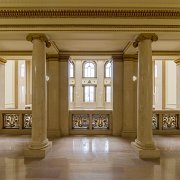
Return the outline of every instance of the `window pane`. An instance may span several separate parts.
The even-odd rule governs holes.
[[[84,67],[84,77],[95,77],[95,64],[91,62],[85,62]]]
[[[25,77],[25,64],[21,64],[20,67],[20,77],[23,77],[21,78]]]
[[[112,71],[112,64],[113,63],[110,62],[106,63],[105,68],[105,77],[111,77]]]
[[[69,94],[70,102],[73,102],[74,100],[74,87],[72,86],[70,86],[69,90]]]
[[[69,63],[69,77],[73,78],[74,76],[74,64],[73,63]]]
[[[111,86],[106,86],[106,102],[111,102]]]
[[[94,102],[95,100],[95,86],[85,86],[84,89],[84,101],[87,102]]]

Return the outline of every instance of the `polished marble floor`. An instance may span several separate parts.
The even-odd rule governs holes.
[[[23,150],[30,140],[30,136],[25,135],[21,136],[0,135],[0,180],[22,180],[26,179],[31,180],[54,180],[58,179],[63,180],[134,180],[180,180],[180,136],[154,136],[155,143],[161,151],[161,156],[160,160],[143,160],[139,159],[133,150],[130,145],[131,140],[119,137],[105,136],[77,136],[65,137],[57,139],[52,139],[53,143],[53,147],[45,159],[24,159],[23,154]]]

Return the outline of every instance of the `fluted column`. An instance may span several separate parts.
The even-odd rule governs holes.
[[[157,35],[156,34],[152,34],[146,33],[148,34],[140,34],[136,39],[134,43],[134,47],[138,47],[138,71],[137,92],[137,139],[132,144],[133,148],[134,147],[138,154],[140,158],[159,158],[160,154],[159,150],[157,150],[155,146],[153,141],[152,128],[152,87],[153,89],[152,82],[152,44],[151,46],[152,41],[157,41],[158,39]]]
[[[178,60],[175,60],[176,66],[176,109],[180,109],[180,59],[176,59]]]
[[[44,34],[29,34],[26,39],[32,42],[33,43],[32,60],[32,121],[33,119],[32,128],[32,140],[28,147],[29,148],[25,150],[25,156],[28,157],[45,157],[47,150],[51,147],[52,143],[48,141],[47,136],[47,94],[46,73],[46,47],[50,47],[50,44],[47,38]]]
[[[6,60],[2,58],[0,58],[0,109],[4,109],[5,107],[5,66]]]

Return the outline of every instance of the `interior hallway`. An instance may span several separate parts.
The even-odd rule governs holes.
[[[155,143],[161,152],[161,156],[160,160],[146,160],[139,159],[130,144],[132,140],[119,137],[105,136],[74,136],[64,137],[57,139],[51,139],[53,143],[52,151],[48,153],[45,159],[24,159],[23,155],[23,151],[28,142],[30,142],[30,136],[26,135],[20,136],[0,135],[0,180],[14,180],[32,179],[34,180],[43,179],[80,180],[111,180],[116,179],[121,180],[125,179],[132,180],[172,180],[179,179],[180,173],[180,136],[154,136]]]

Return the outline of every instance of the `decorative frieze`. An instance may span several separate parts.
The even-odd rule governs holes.
[[[13,9],[5,8],[7,9],[2,8],[4,9],[0,9],[0,18],[52,18],[102,18],[149,18],[147,19],[156,18],[161,19],[176,18],[180,18],[180,10],[178,9],[140,9],[116,8],[72,8],[65,8],[43,9],[21,9]]]

